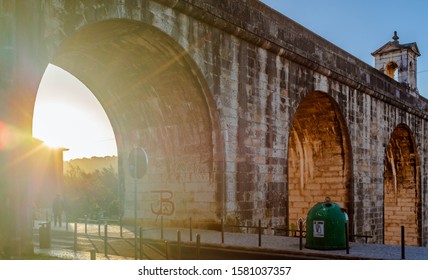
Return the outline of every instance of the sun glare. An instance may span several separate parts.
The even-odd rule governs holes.
[[[115,139],[113,131],[107,116],[104,110],[90,90],[76,78],[67,72],[53,65],[49,65],[44,75],[39,88],[36,100],[33,119],[33,137],[43,141],[48,146],[57,148],[59,147],[69,149],[64,155],[64,159],[79,158],[97,156],[105,156],[116,155],[117,151]]]

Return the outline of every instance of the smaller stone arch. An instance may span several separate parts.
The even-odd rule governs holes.
[[[352,169],[351,165],[352,159],[351,147],[348,133],[344,118],[336,101],[327,94],[319,91],[307,94],[300,103],[295,114],[290,131],[288,155],[288,183],[289,225],[294,224],[301,218],[305,219],[308,212],[316,203],[324,201],[327,196],[334,202],[351,212],[351,185]]]
[[[410,128],[404,124],[399,124],[393,131],[386,149],[384,173],[384,243],[396,245],[400,244],[401,240],[401,226],[405,226],[406,232],[405,239],[406,245],[421,246],[421,194],[419,165],[419,158],[413,134]]]

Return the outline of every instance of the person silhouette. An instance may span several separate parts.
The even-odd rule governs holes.
[[[54,224],[55,226],[59,225],[61,228],[62,224],[62,214],[63,208],[61,196],[57,195],[54,200],[53,203]]]

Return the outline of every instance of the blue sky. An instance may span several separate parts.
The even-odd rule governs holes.
[[[421,95],[428,99],[428,0],[409,0],[405,1],[391,0],[386,1],[382,0],[260,0],[264,3],[312,31],[370,65],[375,66],[371,53],[392,39],[393,32],[397,30],[400,43],[406,43],[417,42],[421,55],[418,59],[418,88]]]
[[[48,146],[55,147],[64,147],[70,149],[64,153],[64,160],[84,157],[117,155],[117,150],[115,138],[110,122],[104,110],[101,106],[99,102],[88,88],[75,77],[60,68],[53,65],[49,65],[46,70],[39,87],[34,110],[33,123],[33,137],[37,138],[45,142]]]

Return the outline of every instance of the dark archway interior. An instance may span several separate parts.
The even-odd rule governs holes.
[[[311,92],[301,102],[295,114],[290,133],[289,144],[289,164],[288,168],[289,186],[289,224],[296,224],[300,218],[305,219],[309,211],[316,203],[323,202],[326,197],[330,197],[331,201],[350,211],[350,182],[352,173],[350,168],[351,152],[347,131],[337,105],[327,94],[319,92]]]
[[[196,220],[211,221],[216,219],[216,212],[220,206],[217,199],[219,190],[215,178],[214,170],[215,144],[213,129],[215,125],[211,113],[206,87],[197,69],[184,51],[170,38],[156,29],[137,22],[125,20],[112,20],[89,25],[78,32],[61,46],[53,63],[68,71],[85,83],[98,99],[109,117],[116,136],[124,195],[124,217],[132,217],[134,206],[134,182],[128,171],[128,154],[133,147],[140,146],[146,150],[149,160],[148,173],[138,185],[137,198],[137,216],[146,219],[155,219],[160,215],[174,222],[193,216]]]
[[[386,157],[384,177],[384,244],[400,245],[401,241],[401,226],[405,226],[406,234],[406,245],[418,246],[421,244],[420,235],[420,184],[418,166],[417,153],[412,134],[409,128],[405,125],[401,124],[394,129],[386,151]]]

